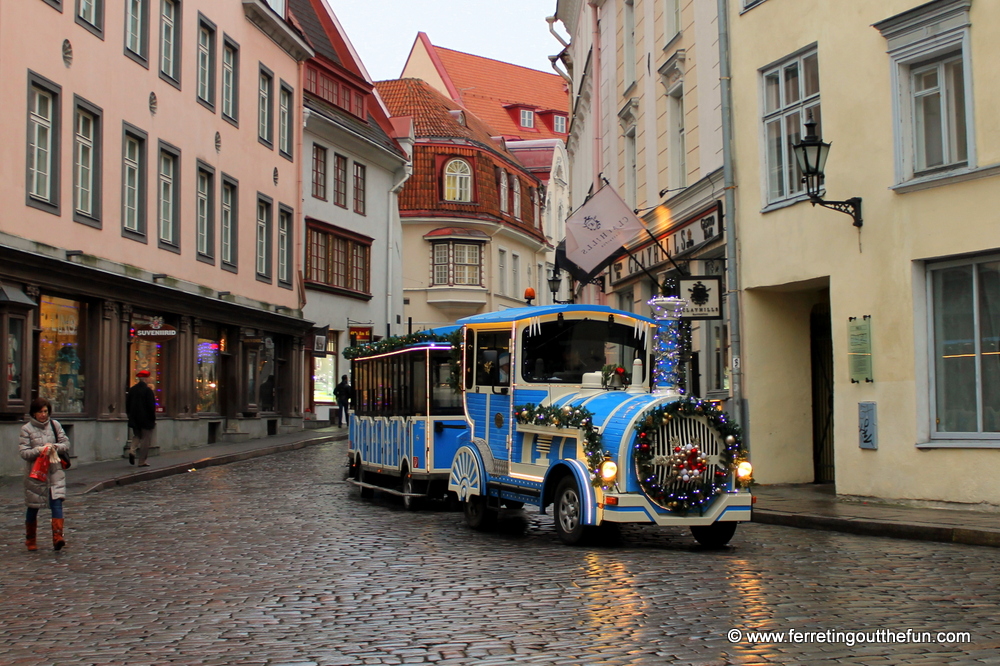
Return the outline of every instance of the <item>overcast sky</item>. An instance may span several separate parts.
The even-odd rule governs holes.
[[[553,72],[547,56],[559,53],[563,46],[550,34],[545,18],[555,13],[557,0],[327,0],[374,81],[398,78],[418,32],[425,32],[433,45],[515,64],[546,72]],[[555,24],[562,34],[561,25]]]

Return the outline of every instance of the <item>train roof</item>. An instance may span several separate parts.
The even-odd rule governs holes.
[[[650,323],[655,324],[654,320],[645,316],[600,305],[554,304],[513,308],[469,316],[458,320],[458,325],[477,324],[502,323],[512,322],[561,313],[566,315],[575,314],[595,314],[606,315],[611,314],[636,319]]]

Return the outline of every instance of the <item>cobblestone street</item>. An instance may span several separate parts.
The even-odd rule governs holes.
[[[412,515],[391,497],[361,500],[356,489],[343,482],[344,443],[333,443],[69,499],[66,507],[67,549],[55,554],[47,537],[36,554],[23,549],[23,506],[9,500],[2,505],[3,542],[0,546],[0,663],[5,666],[93,664],[315,665],[394,664],[999,664],[1000,549],[873,538],[755,524],[742,524],[728,549],[706,552],[683,530],[626,529],[618,546],[571,548],[559,544],[549,517],[517,511],[505,516],[497,533],[477,533],[465,527],[461,514],[438,506]],[[750,642],[746,633],[756,631],[971,632],[971,642]],[[729,642],[732,628],[743,631],[740,641]]]

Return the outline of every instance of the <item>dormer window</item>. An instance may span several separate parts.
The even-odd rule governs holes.
[[[285,8],[286,4],[285,0],[266,0],[266,2],[281,18],[285,18]]]
[[[557,133],[564,134],[567,132],[567,120],[566,116],[559,115],[555,115],[553,118],[553,131]]]
[[[499,178],[499,199],[501,213],[508,213],[509,189],[508,175],[505,170],[501,170]]]
[[[472,202],[471,169],[469,163],[461,159],[453,159],[446,164],[444,172],[444,197],[446,201],[467,202]]]
[[[529,109],[520,109],[520,126],[524,128],[534,128],[534,114],[533,110]]]

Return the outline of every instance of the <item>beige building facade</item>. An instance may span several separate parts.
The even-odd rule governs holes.
[[[977,505],[1000,505],[1000,489],[989,474],[1000,443],[1000,261],[994,211],[1000,167],[1000,132],[992,120],[1000,91],[991,74],[999,52],[994,27],[1000,24],[1000,4],[978,0],[906,0],[821,2],[809,0],[733,0],[729,3],[733,72],[732,81],[743,316],[743,364],[750,444],[759,483],[834,481],[839,494]],[[811,205],[792,154],[811,115],[821,140],[832,143],[822,196],[827,200],[863,199],[863,227],[841,212]]]
[[[729,344],[725,310],[727,213],[724,209],[722,122],[720,86],[719,34],[716,0],[559,0],[556,15],[571,40],[559,57],[572,78],[571,121],[568,143],[572,209],[578,209],[594,191],[606,184],[618,191],[624,201],[639,214],[650,233],[638,236],[628,245],[632,253],[614,262],[605,275],[605,300],[610,306],[648,315],[646,303],[665,281],[672,292],[691,299],[678,280],[700,275],[718,305],[712,319],[690,319],[691,343],[685,373],[686,388],[692,394],[724,401],[731,400]]]

